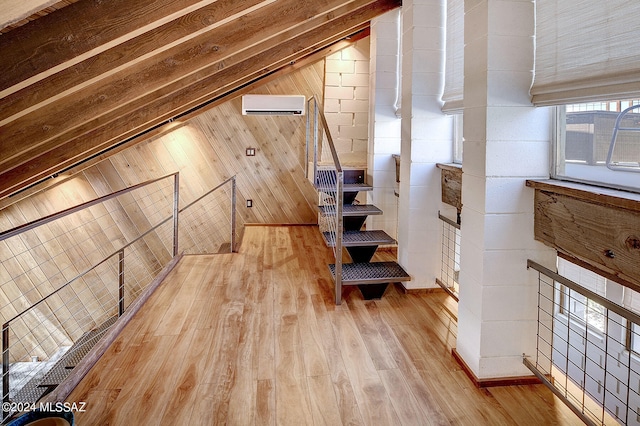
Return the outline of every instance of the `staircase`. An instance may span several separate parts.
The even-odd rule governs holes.
[[[63,354],[59,357],[53,365],[46,368],[46,372],[40,371],[31,378],[11,399],[12,402],[27,403],[34,403],[58,386],[71,372],[74,367],[81,361],[116,321],[118,317],[114,315],[95,328],[87,332],[77,341]]]
[[[363,230],[363,225],[369,215],[380,215],[384,212],[374,205],[361,205],[354,202],[360,191],[370,191],[374,188],[364,182],[365,170],[343,170],[342,197],[336,197],[336,175],[335,170],[330,169],[318,170],[315,182],[316,189],[334,201],[342,199],[342,210],[330,205],[318,205],[320,216],[333,220],[337,212],[341,210],[342,220],[342,237],[339,243],[331,230],[322,232],[325,241],[328,246],[336,248],[336,244],[346,248],[353,262],[341,264],[341,276],[336,280],[336,264],[329,265],[336,288],[336,304],[340,304],[341,300],[340,290],[342,285],[357,285],[365,300],[378,299],[382,297],[389,283],[409,281],[410,277],[404,269],[396,262],[370,262],[379,245],[393,245],[397,242],[385,232],[381,230]],[[343,253],[336,253],[337,262],[342,262],[338,258]]]

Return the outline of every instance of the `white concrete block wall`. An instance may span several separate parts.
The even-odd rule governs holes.
[[[533,62],[534,6],[531,1],[484,0],[465,3],[465,58],[463,196],[461,264],[457,351],[479,379],[531,375],[522,363],[522,353],[533,354],[535,350],[537,319],[537,282],[534,275],[526,273],[526,259],[531,258],[553,269],[556,253],[533,239],[533,191],[525,186],[526,178],[549,177],[551,110],[531,106],[528,93],[532,78]]]
[[[353,45],[326,58],[324,105],[327,121],[343,166],[365,168],[367,164],[368,133],[369,89],[369,39],[363,39]]]
[[[444,52],[446,9],[446,0],[414,0],[403,2],[402,80],[401,175],[398,231],[399,249],[399,260],[413,278],[407,288],[427,288],[436,286],[435,279],[440,275],[441,249],[441,223],[438,217],[441,201],[440,171],[435,165],[440,162],[451,162],[453,151],[453,118],[442,113],[441,97],[444,83]]]
[[[368,170],[368,181],[374,185],[375,190],[368,194],[368,202],[377,206],[383,211],[383,215],[369,217],[367,221],[367,229],[382,229],[397,240],[398,214],[398,199],[394,193],[396,186],[396,166],[392,154],[400,154],[401,121],[396,114],[396,105],[398,98],[399,71],[398,67],[399,53],[399,20],[400,10],[395,10],[375,19],[371,23],[370,49],[371,55],[369,88],[370,108],[369,113]]]

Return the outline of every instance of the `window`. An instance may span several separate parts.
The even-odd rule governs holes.
[[[605,308],[601,305],[574,291],[564,286],[561,286],[561,312],[574,320],[587,325],[593,330],[605,332]],[[601,296],[606,297],[606,292],[607,280],[597,274],[565,260],[558,258],[558,270],[559,274],[565,277],[587,289]]]
[[[463,113],[453,114],[453,127],[454,125],[453,134],[453,162],[457,164],[462,164],[463,156]]]
[[[634,291],[629,288],[625,287],[624,290],[623,306],[627,309],[637,314],[640,314],[640,293]],[[631,323],[628,327],[627,344],[628,349],[640,355],[640,325]]]
[[[580,322],[585,323],[594,329],[604,333],[605,329],[605,314],[604,307],[601,305],[572,290],[563,287],[562,291],[563,301],[563,313],[571,318]]]
[[[562,106],[558,107],[555,162],[552,174],[555,178],[582,182],[640,192],[640,140],[640,99],[595,102]],[[621,112],[635,105],[639,106],[627,112],[619,123],[615,144],[610,157],[612,167],[606,167],[617,118]]]

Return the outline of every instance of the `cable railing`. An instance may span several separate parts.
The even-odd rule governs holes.
[[[18,227],[0,234],[0,286],[3,350],[2,401],[30,405],[61,383],[96,343],[137,299],[154,279],[178,254],[205,254],[234,251],[243,227],[236,222],[236,184],[235,175],[180,209],[179,174],[175,173],[127,188]],[[3,420],[13,413],[3,411]]]
[[[460,224],[455,222],[439,213],[439,218],[442,223],[441,271],[440,278],[436,278],[436,283],[443,289],[453,298],[458,302],[459,286],[460,260]]]
[[[335,259],[335,265],[333,270],[335,297],[336,304],[340,304],[342,299],[342,272],[343,200],[344,174],[324,115],[323,108],[315,95],[307,101],[307,122],[306,155],[305,164],[309,165],[309,155],[312,155],[312,180],[319,193],[318,205],[322,208],[323,213],[319,215],[319,227],[328,245],[332,247]]]
[[[538,319],[536,353],[532,356],[523,356],[523,363],[588,425],[623,424],[640,424],[640,355],[636,352],[640,345],[640,316],[529,259],[527,267],[538,272]]]

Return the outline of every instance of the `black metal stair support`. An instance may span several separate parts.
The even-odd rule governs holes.
[[[374,205],[367,205],[353,204],[359,191],[370,191],[374,188],[364,182],[364,170],[345,171],[343,188],[344,198],[342,213],[343,221],[342,245],[346,248],[353,262],[342,265],[342,285],[357,285],[362,293],[365,300],[378,299],[382,297],[389,283],[411,280],[408,274],[397,262],[370,262],[379,245],[389,245],[396,244],[395,240],[385,232],[381,230],[361,230],[368,215],[381,215],[382,211]],[[335,191],[335,185],[330,188],[335,181],[335,174],[330,170],[323,170],[323,180],[330,183],[323,186],[316,185],[317,190],[330,194]],[[329,232],[324,232],[323,236],[328,247],[335,246],[335,240]],[[320,213],[326,216],[335,215],[335,209],[319,206]],[[330,264],[329,268],[335,281],[335,264]]]

